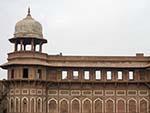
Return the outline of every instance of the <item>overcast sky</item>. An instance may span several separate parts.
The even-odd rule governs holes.
[[[61,52],[65,55],[94,55],[99,56],[103,55],[116,56],[123,56],[135,55],[138,51],[150,56],[150,0],[0,0],[0,60],[0,64],[6,63],[7,59],[7,53],[11,52],[14,46],[8,42],[8,39],[13,37],[14,29],[16,22],[22,19],[26,16],[28,6],[32,7],[31,8],[31,13],[32,17],[41,23],[43,27],[43,32],[44,38],[48,39],[48,43],[44,47],[44,52],[51,54],[57,54]],[[6,71],[0,70],[0,78],[6,78]]]

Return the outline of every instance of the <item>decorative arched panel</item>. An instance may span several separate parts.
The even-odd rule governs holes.
[[[140,99],[140,113],[148,113],[148,101],[146,99],[142,99],[141,101]]]
[[[137,106],[136,103],[137,105],[136,100],[132,99],[128,101],[128,109],[129,113],[136,113],[137,109],[136,111],[137,107],[136,109]]]
[[[60,109],[60,113],[69,113],[69,105],[67,100],[65,99],[64,99],[60,101],[60,107],[59,105]]]
[[[112,99],[108,99],[106,102],[106,107],[105,105],[106,110],[105,108],[106,113],[114,113],[114,101]]]
[[[32,98],[30,100],[30,112],[33,113],[35,112],[35,100],[36,99]]]
[[[37,112],[39,112],[37,113],[42,112],[42,100],[43,99],[39,98],[37,100]]]
[[[16,107],[16,112],[19,113],[20,111],[20,100],[21,99],[17,98],[15,100],[15,107],[16,105],[15,109]]]
[[[28,111],[28,99],[27,98],[23,98],[22,101],[22,112],[23,112],[27,113]]]
[[[14,103],[14,99],[12,97],[10,100],[10,112],[14,112],[14,106],[15,108]]]
[[[89,99],[85,99],[83,102],[83,113],[92,113],[92,103]]]
[[[11,110],[9,110],[10,108],[9,107],[10,103],[9,105],[10,102],[8,97],[7,96],[6,102],[7,108],[6,113],[7,113]]]
[[[48,106],[48,112],[51,113],[58,113],[58,110],[57,101],[53,99],[48,102],[49,103]]]
[[[43,112],[46,113],[48,108],[46,107],[48,107],[46,99],[46,97],[44,97],[43,100]]]
[[[121,99],[120,99],[118,100],[117,101],[117,113],[126,113],[126,105],[125,100]]]
[[[80,113],[80,101],[81,100],[76,99],[72,100],[71,105],[71,109],[72,113]]]
[[[99,99],[96,99],[94,102],[94,113],[103,113],[103,101]]]

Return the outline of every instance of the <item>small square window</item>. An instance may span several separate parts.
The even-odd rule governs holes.
[[[134,78],[134,72],[133,71],[129,71],[129,80],[133,80]]]
[[[122,80],[123,79],[122,72],[123,71],[118,71],[118,80]]]
[[[63,81],[65,79],[67,79],[67,71],[62,71],[62,77]]]
[[[111,71],[107,71],[107,80],[111,80],[112,78],[112,72]]]
[[[84,71],[84,78],[85,80],[89,80],[90,79],[89,75],[89,71]]]
[[[96,72],[95,70],[95,74],[96,80],[100,80],[101,78],[101,71],[97,70]]]
[[[73,79],[78,79],[79,75],[78,71],[73,71]]]

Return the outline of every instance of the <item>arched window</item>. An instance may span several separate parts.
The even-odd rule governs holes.
[[[103,105],[102,100],[98,99],[94,101],[94,113],[103,113]]]
[[[75,98],[72,102],[72,113],[80,113],[80,104],[78,100],[76,99]]]
[[[110,99],[106,101],[106,113],[114,113],[114,105],[113,100]]]
[[[125,113],[126,111],[126,106],[125,108],[126,104],[125,106],[125,101],[121,99],[119,101],[118,99],[117,106],[117,110],[118,112],[116,113]]]
[[[132,99],[130,100],[129,101],[128,105],[129,113],[136,113],[136,101]]]
[[[143,98],[140,102],[140,113],[148,113],[148,102],[144,99]]]
[[[49,108],[49,113],[58,113],[57,110],[58,112],[57,108],[57,104],[55,100],[50,100],[49,102],[49,106],[48,110]]]
[[[87,99],[83,101],[83,113],[92,113],[92,109],[91,108],[92,106],[90,100]]]
[[[22,102],[22,112],[28,112],[28,102],[26,98],[24,98]]]
[[[69,113],[69,109],[68,111],[69,107],[67,101],[68,100],[62,100],[60,103],[60,113]]]

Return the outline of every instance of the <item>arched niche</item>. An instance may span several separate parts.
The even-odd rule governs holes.
[[[117,102],[117,113],[125,113],[126,111],[126,104],[124,99],[118,99]]]
[[[137,111],[137,101],[135,99],[132,99],[128,100],[128,112],[131,113],[136,113]]]
[[[145,99],[141,99],[140,102],[139,106],[140,104],[140,113],[148,113],[149,109],[148,100]]]
[[[80,113],[80,100],[78,99],[73,99],[71,102],[71,109],[72,113]]]
[[[15,100],[15,107],[16,105],[15,109],[16,107],[16,112],[19,113],[20,111],[20,98],[17,97]]]
[[[106,110],[105,108],[106,113],[114,113],[114,109],[115,111],[114,106],[114,100],[110,99],[108,99],[107,101],[106,99],[106,105],[105,106]]]
[[[89,99],[84,99],[82,105],[83,103],[82,107],[83,105],[83,113],[92,113],[92,101]]]
[[[61,113],[69,113],[69,104],[68,100],[64,99],[63,98],[60,102],[60,107],[59,105],[60,110],[59,108],[60,112]]]
[[[50,101],[49,99],[48,106],[48,112],[51,113],[58,113],[58,108],[57,101],[55,99],[51,99]]]
[[[35,112],[35,98],[31,98],[30,101],[30,112],[33,113]]]
[[[103,113],[103,101],[100,99],[96,99],[94,102],[94,113]]]
[[[27,113],[28,111],[28,98],[23,98],[22,101],[22,105],[21,109],[22,107],[22,112],[23,112]]]
[[[10,98],[10,108],[9,106],[10,110],[9,108],[10,112],[14,112],[14,106],[15,108],[14,104],[15,106],[14,102],[15,103],[13,98]]]

